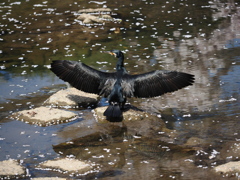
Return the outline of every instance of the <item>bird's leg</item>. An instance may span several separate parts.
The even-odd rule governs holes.
[[[126,98],[124,98],[124,101],[120,103],[120,107],[122,111],[124,108],[124,106],[126,102]]]
[[[121,108],[120,106],[121,110],[124,110],[124,103],[121,103]]]

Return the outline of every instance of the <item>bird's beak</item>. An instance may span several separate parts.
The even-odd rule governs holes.
[[[103,51],[103,53],[107,53],[111,55],[116,56],[116,54],[110,51]]]

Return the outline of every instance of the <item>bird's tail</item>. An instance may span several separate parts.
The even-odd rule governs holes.
[[[107,117],[121,117],[122,116],[122,112],[119,106],[120,105],[115,104],[115,105],[110,104],[112,105],[109,105],[107,109],[105,111],[103,115]]]

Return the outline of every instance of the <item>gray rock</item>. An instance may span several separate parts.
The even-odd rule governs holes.
[[[57,124],[74,120],[74,118],[78,115],[74,113],[69,111],[57,109],[57,108],[38,107],[38,108],[27,110],[20,111],[15,113],[13,113],[11,118],[15,119],[29,123],[34,124],[36,124],[40,126],[47,126],[53,124]]]
[[[232,162],[229,162],[225,164],[220,165],[215,167],[214,168],[215,171],[218,172],[226,174],[232,175],[240,173],[240,161],[236,161]]]
[[[11,160],[0,161],[0,178],[7,179],[14,178],[12,179],[23,177],[27,176],[26,175],[26,169],[22,166],[15,160],[9,159]]]
[[[131,108],[123,112],[123,118],[122,116],[121,121],[127,122],[143,120],[143,119],[156,118],[156,116],[150,115],[151,114],[139,110],[135,110]],[[109,122],[103,114],[107,107],[107,106],[103,107],[99,107],[95,109],[94,110],[95,115],[97,122],[101,123],[105,123]],[[115,121],[118,121],[117,117],[116,119],[115,117]],[[111,119],[114,121],[114,118]],[[120,122],[120,119],[119,120]]]
[[[39,177],[35,178],[31,178],[31,180],[68,180],[65,178],[51,177]]]
[[[86,93],[75,88],[66,88],[68,89],[61,90],[49,97],[44,103],[44,104],[49,105],[60,107],[83,107],[96,106],[96,105],[98,102],[98,98],[99,96],[94,94],[88,93]]]
[[[77,19],[83,21],[84,24],[91,24],[95,22],[99,23],[103,23],[104,21],[98,17],[95,16],[90,14],[83,13],[82,15],[81,13],[80,17],[79,15]]]
[[[57,171],[65,174],[65,173],[78,175],[83,174],[87,174],[94,171],[94,166],[89,163],[86,163],[86,162],[71,158],[58,158],[60,159],[50,160],[46,161],[42,163],[37,166],[37,169],[50,170]]]
[[[78,11],[78,13],[94,13],[105,12],[109,12],[109,14],[112,10],[109,8],[98,8],[94,9],[91,8],[87,9],[83,9]]]
[[[100,24],[104,24],[108,22],[120,22],[123,20],[114,18],[110,15],[112,14],[112,10],[108,8],[99,8],[93,9],[89,8],[91,9],[83,9],[78,11],[78,15],[77,20],[82,21],[83,24],[85,25]]]

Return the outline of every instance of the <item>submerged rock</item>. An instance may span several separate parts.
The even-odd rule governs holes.
[[[29,123],[34,124],[36,124],[40,126],[47,126],[53,124],[57,124],[74,120],[74,116],[75,117],[78,115],[74,113],[69,111],[57,109],[56,108],[38,107],[38,108],[27,110],[20,111],[12,114],[12,118]]]
[[[229,142],[225,142],[222,146],[222,149],[220,150],[219,155],[221,160],[233,160],[231,161],[239,160],[240,156],[240,142],[238,141],[227,141]]]
[[[107,13],[108,12],[109,13],[113,11],[109,8],[100,8],[92,9],[94,8],[90,8],[88,9],[83,9],[78,11],[78,13],[95,13],[106,12]]]
[[[89,144],[94,145],[104,145],[105,141],[100,141],[103,139],[107,139],[110,137],[122,141],[125,136],[131,139],[136,135],[142,137],[148,137],[154,139],[158,141],[173,142],[175,138],[178,134],[175,130],[171,130],[167,128],[163,120],[157,116],[132,108],[127,110],[123,112],[123,117],[122,121],[118,122],[111,122],[107,120],[105,116],[103,116],[103,112],[107,107],[101,107],[93,110],[95,114],[93,116],[92,114],[87,117],[87,120],[81,121],[81,124],[76,123],[70,127],[66,128],[60,132],[59,136],[64,137],[68,140],[70,138],[69,134],[71,134],[73,129],[75,134],[70,137],[74,137],[70,142],[62,143],[61,146],[68,146],[73,147],[81,145],[88,146]],[[88,125],[91,120],[91,126]]]
[[[50,170],[57,171],[65,174],[66,173],[74,175],[78,175],[87,174],[91,172],[94,172],[94,166],[91,164],[76,159],[68,158],[59,158],[61,159],[49,160],[42,163],[37,166],[37,169]]]
[[[121,19],[116,19],[111,16],[113,14],[111,9],[107,8],[99,8],[93,9],[89,8],[91,9],[83,9],[78,11],[78,15],[77,20],[81,21],[83,25],[92,25],[96,23],[101,24],[105,23],[106,22],[121,22]]]
[[[31,178],[31,180],[69,180],[65,178],[53,177],[39,177],[37,178]]]
[[[39,177],[35,178],[31,178],[31,180],[67,180],[67,178],[51,177]]]
[[[168,142],[173,142],[175,137],[178,135],[176,131],[171,130],[167,128],[163,120],[157,116],[140,110],[134,107],[129,106],[125,108],[127,109],[123,112],[123,116],[119,118],[108,118],[103,115],[103,113],[106,109],[108,107],[100,107],[93,110],[96,121],[100,124],[103,124],[111,122],[120,122],[120,121],[127,127],[128,133],[134,135],[136,134],[147,137],[154,137],[157,139]]]
[[[161,141],[161,135],[157,133],[161,130],[164,134],[167,129],[157,125],[154,121],[150,121],[144,120],[149,123],[143,123],[144,119],[143,121],[134,121],[133,120],[134,124],[130,124],[122,122],[120,123],[107,123],[95,125],[90,131],[85,127],[81,127],[78,125],[79,129],[73,129],[78,132],[82,131],[78,136],[78,138],[72,139],[57,145],[53,145],[54,152],[61,154],[61,156],[73,156],[77,159],[86,160],[90,160],[90,161],[100,165],[101,171],[114,167],[121,168],[125,166],[125,153],[131,153],[127,156],[130,157],[137,153],[142,155],[160,159],[171,154],[178,154],[178,156],[187,156],[194,153],[194,149],[190,148],[186,148],[172,143]],[[146,126],[146,129],[142,127],[140,126]]]
[[[103,23],[105,19],[106,20],[112,20],[113,18],[109,15],[104,15],[100,17],[102,18],[98,17],[94,16],[94,15],[84,13],[80,15],[80,17],[79,15],[77,19],[80,20],[85,24],[91,24],[96,22],[97,23]]]
[[[96,106],[98,102],[98,98],[99,96],[94,94],[88,93],[86,93],[75,88],[66,88],[68,89],[61,90],[49,97],[45,102],[45,104],[60,107],[65,107],[63,106],[72,107],[83,107]]]
[[[9,159],[11,160],[0,161],[0,178],[3,179],[11,179],[9,178],[13,179],[22,178],[26,176],[26,169],[22,166],[15,160]]]
[[[199,145],[203,146],[201,145],[206,144],[206,140],[196,137],[192,137],[190,138],[189,138],[185,144],[187,146],[201,146]]]
[[[193,154],[195,152],[193,148],[189,147],[185,147],[175,144],[174,143],[175,138],[178,134],[174,131],[167,128],[163,120],[159,117],[137,109],[133,107],[126,109],[123,113],[123,120],[120,122],[110,122],[103,116],[103,112],[107,107],[101,107],[94,110],[95,114],[95,117],[90,118],[90,115],[84,120],[78,123],[75,123],[68,127],[62,129],[58,134],[58,136],[65,140],[57,145],[53,145],[53,150],[61,155],[65,157],[72,156],[77,159],[86,160],[99,164],[100,172],[114,168],[122,168],[126,167],[126,157],[134,157],[136,154],[161,160],[165,157],[173,156],[178,157],[186,157]],[[74,132],[73,136],[68,135]],[[93,121],[90,124],[89,121]]]
[[[219,172],[225,174],[232,175],[236,174],[236,175],[240,173],[240,161],[235,161],[237,162],[228,162],[228,163],[217,166],[213,169],[217,172]]]

